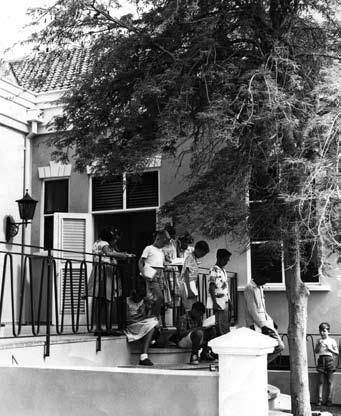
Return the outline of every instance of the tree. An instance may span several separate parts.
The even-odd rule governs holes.
[[[34,12],[35,19],[45,15],[54,17],[32,39],[49,44],[54,53],[74,45],[90,48],[94,63],[88,74],[80,79],[65,99],[64,115],[55,120],[57,134],[53,142],[56,147],[55,157],[65,161],[71,148],[77,169],[84,170],[90,163],[94,174],[109,176],[125,171],[137,173],[155,152],[175,156],[180,160],[188,155],[191,159],[190,188],[165,206],[163,211],[192,226],[211,238],[230,232],[247,243],[249,235],[257,236],[265,232],[269,250],[277,251],[279,236],[284,248],[286,272],[285,276],[289,313],[289,344],[290,348],[292,408],[296,416],[310,414],[309,391],[305,339],[308,290],[300,279],[300,268],[306,263],[300,255],[300,241],[308,239],[324,247],[340,249],[334,213],[340,193],[337,180],[340,120],[337,111],[340,93],[331,74],[341,72],[333,59],[339,48],[339,25],[334,13],[341,0],[148,0],[137,2],[139,16],[114,17],[113,2],[59,0],[49,9],[39,9]]]

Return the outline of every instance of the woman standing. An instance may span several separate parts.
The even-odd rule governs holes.
[[[93,298],[95,301],[92,308],[96,316],[96,332],[100,330],[99,323],[100,323],[102,330],[106,331],[110,320],[110,316],[113,306],[115,295],[117,296],[119,291],[117,276],[117,260],[126,260],[135,256],[128,253],[116,251],[113,247],[117,246],[117,242],[119,238],[119,234],[118,230],[114,231],[109,228],[104,228],[99,234],[99,238],[94,242],[92,250],[94,257],[94,262],[93,267],[88,284],[88,296]],[[102,299],[101,305],[99,305],[100,299]],[[100,315],[100,319],[98,321],[98,315]]]

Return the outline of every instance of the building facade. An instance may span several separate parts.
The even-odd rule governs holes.
[[[63,108],[60,99],[78,75],[85,72],[89,64],[89,57],[86,51],[78,51],[72,55],[49,58],[39,56],[32,60],[13,62],[6,68],[0,81],[0,137],[4,144],[4,157],[1,165],[0,210],[3,216],[11,215],[17,220],[17,208],[15,202],[26,188],[38,202],[32,225],[22,229],[12,242],[31,244],[36,253],[43,253],[50,248],[90,252],[93,241],[104,226],[118,226],[122,232],[121,249],[140,255],[144,246],[151,242],[153,232],[159,225],[158,209],[166,202],[187,188],[186,175],[189,168],[186,162],[178,172],[176,160],[155,157],[140,179],[125,175],[104,182],[86,172],[80,173],[75,171],[71,157],[68,165],[54,163],[51,156],[53,149],[49,142],[54,133],[49,124],[55,115],[61,114]],[[333,333],[341,334],[341,323],[338,318],[341,312],[341,269],[335,254],[329,257],[330,266],[321,270],[317,261],[306,281],[311,292],[308,309],[308,333],[317,333],[320,321],[330,321]],[[227,247],[233,254],[228,268],[238,275],[239,310],[238,326],[244,325],[243,302],[243,289],[251,277],[252,265],[257,261],[257,248],[262,242],[251,242],[251,249],[245,249],[226,235],[216,240],[209,241],[211,252],[202,260],[202,267],[209,267],[214,264],[216,248]],[[280,332],[287,332],[288,319],[283,265],[278,263],[273,282],[267,285],[265,289],[269,313],[278,324]],[[11,321],[8,310],[3,316],[2,321]],[[5,250],[15,250],[13,245],[7,243]],[[195,240],[202,239],[200,235],[194,234]],[[43,73],[49,74],[41,81]],[[1,240],[5,240],[4,229]]]

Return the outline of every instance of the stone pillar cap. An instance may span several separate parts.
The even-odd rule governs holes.
[[[211,340],[208,344],[214,352],[220,355],[235,355],[254,356],[265,355],[272,352],[278,344],[276,340],[270,337],[245,327],[233,330],[229,333]]]

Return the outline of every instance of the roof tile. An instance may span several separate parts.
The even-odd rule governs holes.
[[[28,90],[35,92],[44,92],[69,88],[71,79],[76,80],[78,76],[86,74],[89,70],[91,65],[90,56],[90,51],[87,49],[78,49],[40,53],[33,57],[11,62],[9,64],[20,86]]]

